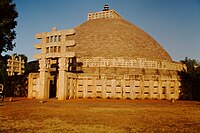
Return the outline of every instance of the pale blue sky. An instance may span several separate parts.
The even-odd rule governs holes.
[[[17,53],[24,54],[29,58],[29,61],[34,60],[33,55],[39,52],[34,49],[34,44],[38,42],[38,40],[34,38],[34,34],[41,32],[47,32],[51,31],[51,28],[55,26],[58,30],[65,29],[73,28],[82,23],[86,21],[88,12],[93,12],[102,10],[104,4],[108,4],[110,8],[116,10],[123,18],[136,25],[145,31],[149,34],[158,42],[163,46],[165,50],[169,53],[173,60],[178,61],[185,58],[186,56],[190,58],[200,60],[200,0],[14,0],[17,6],[17,10],[20,16],[17,18],[18,24],[16,30],[17,34],[15,42],[16,42],[16,46],[13,52],[9,52],[5,54]]]

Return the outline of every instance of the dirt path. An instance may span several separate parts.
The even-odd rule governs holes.
[[[51,99],[44,103],[40,103],[39,100],[29,100],[26,98],[13,98],[13,102],[9,102],[9,98],[6,98],[4,103],[0,103],[0,132],[46,132],[93,132],[91,133],[98,132],[131,132],[181,132],[199,132],[200,128],[200,102],[184,101],[177,101],[174,103],[168,101],[162,100],[123,100],[101,99],[79,99],[73,100],[59,101],[55,99]]]

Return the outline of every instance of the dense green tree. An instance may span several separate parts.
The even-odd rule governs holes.
[[[26,69],[25,73],[27,74],[31,72],[38,72],[39,68],[39,61],[38,60],[36,61],[32,61],[27,63],[25,67],[25,71]]]
[[[11,59],[11,56],[7,54],[3,56],[2,59],[7,65],[7,61],[10,57]]]
[[[0,84],[4,84],[6,76],[7,76],[6,65],[4,61],[0,60]]]
[[[185,64],[187,67],[187,69],[180,72],[179,71],[179,75],[181,79],[181,88],[180,97],[181,99],[190,100],[200,100],[200,63],[197,62],[199,61],[192,59],[190,59],[186,57],[185,60],[181,60],[181,62]]]
[[[15,19],[18,17],[18,12],[16,10],[16,4],[13,3],[12,0],[0,0],[0,55],[1,57],[1,53],[4,52],[8,51],[13,50],[14,46],[15,48],[15,43],[13,43],[14,38],[15,40],[16,33],[14,29],[16,27],[17,23]]]
[[[18,56],[20,56],[23,61],[24,59],[25,65],[27,63],[28,59],[26,55],[22,54],[18,54]]]

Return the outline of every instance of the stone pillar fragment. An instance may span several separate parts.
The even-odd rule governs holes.
[[[172,98],[177,99],[179,98],[179,81],[177,80],[175,80],[174,87],[174,97]]]
[[[140,98],[143,99],[144,99],[144,77],[143,75],[141,80],[140,78]]]
[[[153,80],[150,80],[149,83],[149,91],[150,99],[154,98],[153,97],[154,91],[154,84]]]
[[[46,68],[47,64],[47,60],[43,58],[39,61],[40,69],[40,89],[38,93],[39,93],[38,95],[39,99],[48,99],[49,97],[49,89],[48,78],[50,75],[48,71],[47,73],[47,66]]]
[[[58,63],[59,61],[59,73],[58,80],[59,78],[58,83],[58,89],[57,91],[58,95],[57,93],[58,100],[66,100],[67,98],[67,90],[68,92],[67,87],[68,87],[67,84],[68,78],[67,80],[68,76],[67,78],[66,66],[67,68],[66,58],[62,57],[63,58],[59,58]]]
[[[83,98],[87,98],[87,79],[84,79],[83,84]]]
[[[171,98],[170,83],[172,81],[167,80],[166,85],[166,99],[170,100]]]
[[[34,74],[30,73],[28,77],[28,98],[31,99],[32,99],[33,95],[32,97],[33,93],[32,95],[33,85],[33,80],[32,75]]]
[[[116,79],[112,79],[111,82],[111,97],[114,98],[116,97]]]
[[[103,76],[102,81],[102,98],[106,99],[106,80],[105,76]]]
[[[130,98],[133,99],[135,98],[135,93],[134,80],[130,80]]]

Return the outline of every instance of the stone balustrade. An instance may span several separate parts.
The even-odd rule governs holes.
[[[68,79],[69,85],[68,87],[69,91],[68,95],[70,99],[73,98],[107,98],[128,99],[177,99],[179,94],[179,89],[180,83],[177,77],[175,78],[170,77],[172,76],[154,75],[150,75],[153,77],[158,76],[158,78],[151,78],[147,77],[144,75],[101,75],[101,78],[97,75],[93,74],[94,75],[82,74],[72,74],[68,73]]]
[[[181,63],[171,62],[163,60],[153,60],[142,58],[127,59],[119,57],[120,58],[110,58],[110,59],[102,57],[94,57],[90,58],[82,57],[81,58],[77,58],[77,61],[83,63],[83,67],[122,67],[137,68],[141,68],[158,69],[175,70],[182,71],[185,66]]]
[[[68,90],[69,91],[65,92],[67,99],[86,98],[102,98],[131,99],[178,99],[180,90],[179,91],[180,83],[180,82],[177,76],[173,77],[169,75],[133,75],[111,75],[103,74],[99,76],[100,75],[94,74],[81,74],[67,73],[66,77],[65,78],[67,77],[68,87],[67,86]],[[39,88],[38,83],[35,83],[36,81],[39,82],[39,74],[30,74],[29,77],[29,98],[39,98]],[[59,93],[57,93],[58,98],[59,97]]]
[[[106,11],[102,11],[93,13],[88,13],[88,20],[90,20],[102,18],[113,18],[124,19],[114,10],[110,10]]]
[[[17,73],[17,75],[22,75],[25,71],[24,72],[25,65],[24,67],[25,62],[24,61],[21,57],[21,56],[18,57],[14,55],[12,55],[7,61],[7,70],[8,76],[16,75],[14,74]]]

